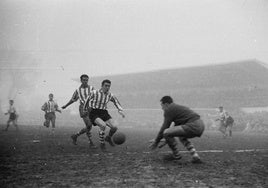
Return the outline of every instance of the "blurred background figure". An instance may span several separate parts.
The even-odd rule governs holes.
[[[53,99],[53,94],[51,94],[53,93],[49,94],[49,100],[46,102],[44,104],[41,108],[45,113],[45,121],[43,125],[48,128],[49,128],[50,123],[51,121],[52,127],[52,132],[54,135],[55,128],[55,124],[56,116],[55,112],[57,111],[61,113],[61,111],[58,107],[58,105]]]
[[[230,116],[228,112],[224,110],[225,109],[221,106],[217,109],[219,109],[219,117],[214,121],[219,121],[220,123],[219,131],[222,133],[224,138],[225,138],[228,136],[228,132],[230,137],[232,136],[232,128],[234,123],[234,119]]]
[[[9,131],[8,130],[10,123],[14,123],[13,124],[16,128],[16,130],[18,130],[17,121],[18,115],[16,109],[14,105],[14,101],[13,100],[9,100],[9,105],[10,103],[9,107],[8,112],[5,113],[5,115],[8,115],[9,113],[9,118],[7,122],[7,125],[5,131]]]

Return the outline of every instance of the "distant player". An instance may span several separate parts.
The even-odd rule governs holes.
[[[9,108],[7,112],[4,114],[7,115],[9,114],[9,118],[7,122],[7,125],[5,131],[9,131],[8,130],[10,123],[14,123],[13,124],[16,128],[16,130],[18,130],[17,121],[18,115],[16,109],[14,105],[14,101],[13,100],[9,100]]]
[[[71,137],[73,141],[73,144],[77,145],[77,138],[81,135],[85,133],[86,133],[88,138],[90,147],[92,148],[96,148],[96,147],[91,138],[92,134],[91,136],[92,123],[89,118],[89,114],[91,110],[89,108],[84,110],[83,107],[87,98],[90,94],[93,91],[94,87],[88,84],[89,76],[85,74],[84,74],[80,76],[81,85],[75,90],[72,97],[68,103],[66,105],[62,106],[63,109],[67,108],[70,105],[78,100],[80,101],[79,111],[80,115],[80,116],[83,120],[86,126],[86,127],[82,129],[77,133],[72,135]]]
[[[119,113],[124,118],[125,116],[123,112],[123,110],[117,98],[109,91],[111,86],[111,81],[109,80],[103,80],[101,85],[101,89],[99,90],[94,90],[91,95],[87,99],[84,108],[85,110],[89,108],[93,109],[92,110],[89,116],[92,122],[98,126],[100,127],[99,135],[100,141],[100,146],[102,150],[106,149],[104,140],[105,141],[106,141],[112,146],[114,146],[114,143],[113,143],[111,138],[116,131],[117,131],[117,127],[115,126],[111,116],[109,114],[107,110],[107,105],[110,101],[113,102]],[[106,125],[111,128],[110,129],[109,133],[105,138],[105,131]]]
[[[232,128],[234,123],[234,119],[228,114],[229,113],[225,111],[221,105],[218,109],[219,109],[219,117],[215,120],[218,121],[220,122],[219,132],[220,131],[223,135],[225,139],[228,135],[227,133],[228,131],[230,138],[232,135]]]
[[[51,94],[53,93],[49,94],[49,100],[43,104],[43,107],[42,105],[41,110],[45,112],[45,121],[43,125],[48,128],[50,125],[50,121],[52,125],[52,133],[54,133],[55,127],[56,116],[55,112],[57,111],[61,113],[61,111],[58,107],[58,105],[53,99],[53,94]]]
[[[201,162],[200,158],[195,149],[192,143],[188,140],[189,138],[200,137],[203,133],[205,127],[203,121],[201,120],[199,115],[187,107],[183,106],[173,103],[173,99],[169,96],[165,96],[160,100],[161,106],[164,112],[164,121],[157,136],[153,142],[149,146],[152,150],[156,149],[162,138],[165,138],[166,141],[173,153],[171,156],[168,156],[170,160],[177,160],[181,159],[181,156],[177,146],[177,142],[175,137],[178,137],[181,142],[190,153],[192,156],[192,162],[197,163]],[[174,122],[174,126],[170,127],[172,122]]]

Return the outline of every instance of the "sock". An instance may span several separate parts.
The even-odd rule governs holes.
[[[183,137],[179,137],[180,142],[181,142],[188,151],[191,151],[192,147],[194,150],[194,146],[193,145],[187,138]]]
[[[101,144],[104,144],[104,140],[105,132],[103,131],[99,131],[99,140]]]
[[[87,129],[88,128],[84,128],[82,129],[74,135],[79,136],[85,133],[86,133]]]
[[[92,138],[91,140],[92,135],[90,130],[87,130],[86,134],[88,138],[89,143],[93,143]]]
[[[190,153],[193,157],[199,157],[199,156],[196,151],[196,150],[193,145],[188,139],[184,137],[181,137],[179,138],[181,142]]]
[[[175,139],[176,138],[171,137],[167,137],[165,138],[168,145],[172,151],[174,156],[176,156],[180,155],[179,152],[177,145],[177,143]]]

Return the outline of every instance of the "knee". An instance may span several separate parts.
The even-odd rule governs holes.
[[[165,138],[171,137],[170,136],[170,132],[167,128],[165,131],[164,129],[163,136]]]
[[[86,123],[86,127],[89,131],[90,130],[92,129],[92,124],[90,123]]]
[[[182,142],[183,144],[183,142],[187,141],[187,138],[183,137],[179,137],[180,142]]]

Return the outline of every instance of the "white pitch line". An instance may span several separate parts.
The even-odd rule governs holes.
[[[246,149],[244,150],[206,150],[196,151],[199,153],[216,153],[231,152],[237,153],[250,152],[263,152],[268,151],[268,149]],[[189,151],[179,151],[182,153],[186,153]],[[168,153],[166,152],[160,152],[163,153]]]

